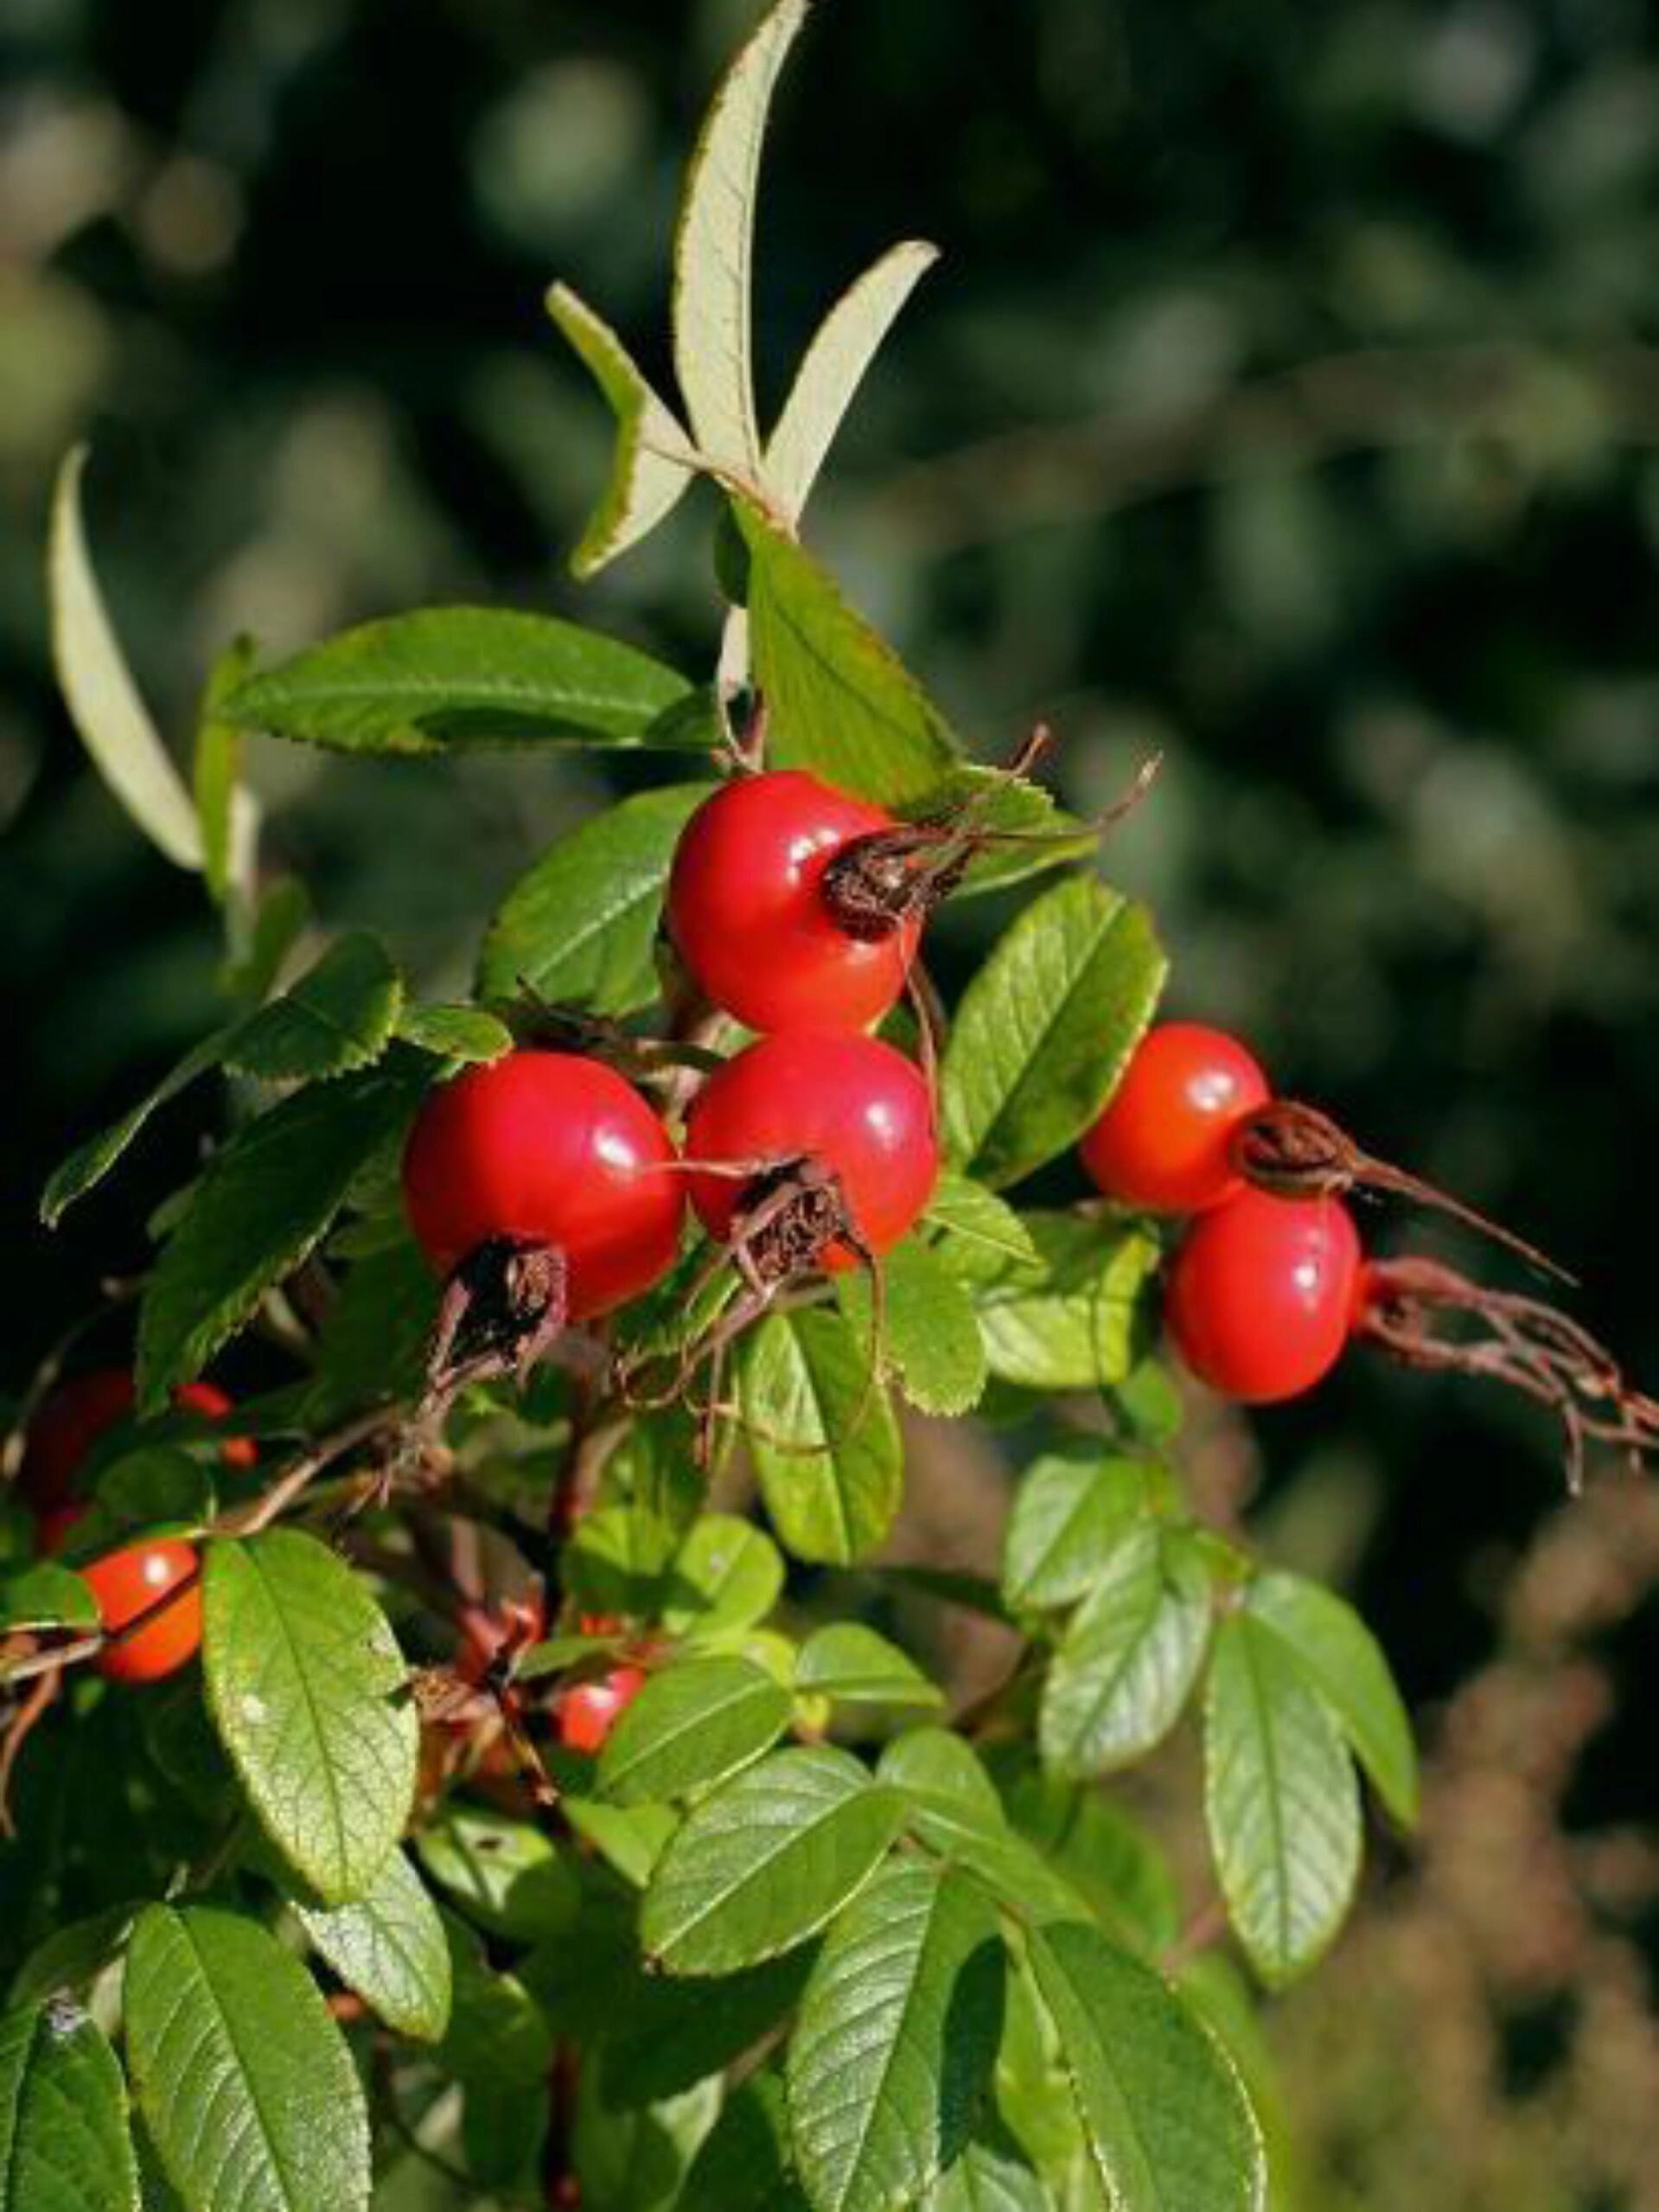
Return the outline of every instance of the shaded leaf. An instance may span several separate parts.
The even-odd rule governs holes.
[[[767,2068],[750,2075],[728,2095],[720,2116],[694,2158],[676,2206],[676,2212],[808,2212],[808,2202],[792,2169],[785,2089],[781,2076]]]
[[[515,1000],[526,987],[550,1002],[575,1005],[612,1016],[633,1012],[659,995],[653,949],[670,865],[682,828],[713,786],[693,783],[641,793],[580,824],[552,844],[515,883],[490,924],[479,957],[478,990],[490,999]]]
[[[151,1905],[138,1919],[129,1953],[125,1985],[126,2036],[137,2096],[169,2179],[190,2212],[363,2212],[370,2195],[369,2140],[362,2091],[348,2049],[309,1977],[297,1959],[261,1928],[239,1915],[214,1907]]]
[[[1044,2183],[1013,2147],[974,2141],[923,2201],[923,2212],[1056,2212],[1056,2202]]]
[[[685,2092],[739,2059],[796,2008],[815,1953],[810,1945],[735,1975],[687,1980],[641,1972],[629,1931],[629,1954],[637,1978],[629,1989],[626,2007],[616,2002],[602,2053],[604,2095],[612,2105],[648,2103]]]
[[[897,1423],[884,1390],[871,1382],[869,1352],[839,1314],[812,1308],[769,1315],[746,1339],[740,1372],[741,1416],[769,1513],[785,1546],[801,1558],[845,1565],[862,1557],[883,1541],[896,1512],[902,1489],[902,1448]]]
[[[1211,1847],[1233,1927],[1264,1981],[1282,1985],[1308,1969],[1331,1940],[1350,1903],[1360,1862],[1361,1831],[1357,1787],[1351,1759],[1331,1714],[1279,1637],[1247,1612],[1225,1618],[1217,1632],[1207,1691],[1204,1735],[1206,1812]]]
[[[54,1561],[42,1561],[16,1572],[0,1574],[0,1633],[61,1628],[89,1633],[99,1627],[100,1616],[91,1590],[81,1576]],[[0,1661],[0,1678],[3,1678],[3,1661]]]
[[[45,1186],[40,1205],[41,1218],[48,1227],[55,1227],[68,1207],[103,1180],[156,1111],[200,1077],[220,1064],[226,1045],[235,1032],[235,1025],[218,1030],[182,1056],[147,1095],[124,1115],[75,1148],[57,1167]]]
[[[1120,1381],[1133,1367],[1139,1354],[1138,1324],[1140,1296],[1160,1258],[1158,1242],[1142,1228],[1117,1219],[1056,1214],[1028,1214],[1024,1222],[1039,1254],[1039,1268],[1010,1267],[999,1279],[982,1286],[977,1294],[979,1318],[991,1373],[1007,1382],[1039,1390],[1107,1388]]]
[[[72,1999],[61,1996],[10,2011],[0,2019],[0,2212],[138,2212],[138,2176],[128,2127],[126,2089],[119,2067],[102,2031]]]
[[[687,1660],[654,1674],[619,1717],[600,1755],[597,1780],[602,1792],[624,1805],[679,1796],[722,1780],[763,1755],[780,1736],[789,1717],[790,1701],[786,1691],[766,1672],[740,1657],[713,1657]]]
[[[645,1949],[673,1973],[727,1973],[788,1950],[820,1928],[871,1878],[903,1823],[904,1803],[894,1792],[875,1786],[860,1763],[837,1749],[820,1748],[782,1752],[746,1770],[699,1806],[671,1840],[656,1867],[641,1909],[641,1933]]]
[[[58,472],[47,559],[54,671],[72,720],[104,782],[142,831],[170,861],[185,869],[200,870],[203,864],[202,840],[192,797],[140,699],[107,614],[90,560],[80,508],[80,485],[88,449],[80,444],[68,453]]]
[[[428,2043],[443,2036],[450,2016],[452,1978],[450,1948],[439,1913],[402,1851],[392,1851],[371,1889],[360,1899],[329,1909],[296,1903],[294,1908],[311,1942],[345,1985],[361,1997],[383,2023],[400,2033]]]
[[[937,1415],[960,1415],[971,1410],[983,1392],[986,1378],[986,1353],[974,1310],[967,1293],[928,1244],[909,1237],[884,1256],[880,1345],[872,1343],[877,1304],[871,1280],[863,1271],[841,1275],[837,1283],[837,1300],[858,1335],[880,1352],[907,1399],[922,1411]]]
[[[215,661],[205,689],[196,734],[192,775],[193,795],[202,849],[202,869],[211,896],[222,906],[233,890],[246,896],[258,820],[258,804],[239,783],[242,732],[219,715],[220,702],[252,670],[255,654],[251,639],[237,638]]]
[[[1018,1181],[1075,1141],[1101,1113],[1155,1008],[1166,967],[1145,911],[1088,878],[1074,877],[1052,888],[1022,911],[967,988],[957,1013],[941,1071],[941,1125],[947,1158],[995,1187]]]
[[[414,1844],[425,1871],[463,1908],[468,1918],[492,1934],[527,1942],[565,1930],[578,1915],[582,1894],[570,1858],[533,1824],[485,1807],[450,1800],[418,1830]]]
[[[766,1618],[775,1607],[783,1586],[785,1566],[775,1544],[751,1523],[731,1514],[705,1514],[693,1524],[672,1561],[661,1618],[666,1629],[701,1634],[750,1626]]]
[[[407,1670],[386,1619],[363,1581],[328,1546],[297,1531],[277,1529],[244,1541],[215,1541],[207,1550],[203,1582],[205,1672],[213,1717],[265,1832],[326,1905],[361,1898],[376,1882],[403,1830],[413,1797],[418,1730],[413,1704],[405,1694]]]

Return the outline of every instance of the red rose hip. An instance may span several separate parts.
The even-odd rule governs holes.
[[[158,1680],[184,1666],[195,1654],[201,1639],[201,1607],[196,1551],[190,1544],[177,1540],[155,1540],[122,1549],[93,1563],[81,1570],[94,1595],[105,1629],[117,1632],[156,1605],[169,1591],[188,1583],[175,1601],[161,1606],[151,1620],[124,1641],[108,1643],[95,1660],[98,1671],[111,1679],[136,1684]]]
[[[1362,1260],[1358,1237],[1347,1208],[1338,1199],[1282,1199],[1247,1188],[1198,1218],[1171,1261],[1165,1288],[1164,1319],[1180,1357],[1194,1375],[1223,1395],[1246,1403],[1269,1403],[1295,1397],[1319,1382],[1341,1354],[1352,1327]]]
[[[1244,1117],[1269,1101],[1267,1077],[1247,1048],[1224,1032],[1196,1023],[1171,1022],[1152,1027],[1139,1045],[1109,1103],[1082,1141],[1083,1164],[1101,1191],[1126,1205],[1158,1211],[1199,1211],[1219,1204],[1241,1187],[1229,1153],[1232,1134]]]
[[[561,1742],[569,1749],[595,1755],[601,1750],[620,1714],[641,1691],[648,1677],[641,1668],[624,1665],[597,1680],[577,1685],[564,1695],[558,1714],[558,1729]]]

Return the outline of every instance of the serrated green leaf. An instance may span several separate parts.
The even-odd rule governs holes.
[[[824,1697],[842,1704],[930,1707],[942,1704],[943,1694],[898,1647],[862,1622],[833,1622],[814,1632],[801,1649],[794,1675],[795,1690],[801,1695]]]
[[[1231,2062],[1158,1974],[1110,1944],[1096,1929],[1080,1924],[1053,1927],[1031,1936],[1029,1953],[1037,1984],[1058,2035],[1060,2051],[1099,2184],[1116,2212],[1260,2212],[1266,2190],[1266,2166],[1260,2131]]]
[[[911,1237],[893,1248],[883,1259],[880,1345],[874,1341],[877,1310],[873,1283],[862,1271],[842,1275],[837,1282],[838,1302],[856,1333],[894,1375],[905,1397],[920,1410],[936,1415],[960,1415],[971,1410],[983,1392],[986,1378],[986,1354],[973,1306],[964,1288],[928,1245]]]
[[[807,768],[843,790],[894,807],[927,798],[960,762],[960,749],[941,715],[890,648],[842,597],[835,583],[812,556],[750,509],[739,508],[739,520],[751,554],[749,611],[750,648],[756,678],[769,706],[768,755],[772,765]]]
[[[1286,1645],[1308,1682],[1327,1703],[1390,1812],[1406,1826],[1416,1821],[1418,1792],[1417,1762],[1410,1722],[1380,1646],[1356,1611],[1334,1592],[1300,1576],[1276,1569],[1253,1580],[1245,1596],[1246,1611]]]
[[[650,2103],[686,2091],[740,2059],[796,2008],[815,1953],[811,1945],[735,1975],[687,1980],[641,1971],[630,1928],[628,1948],[633,1973],[624,2004],[615,1998],[601,2054],[603,2096],[615,2107]]]
[[[51,1629],[73,1629],[90,1633],[99,1627],[99,1613],[92,1592],[81,1576],[54,1561],[42,1561],[20,1570],[0,1575],[0,1634]],[[3,1678],[3,1663],[0,1661],[0,1678]]]
[[[1063,811],[1045,788],[1024,777],[979,764],[961,763],[924,798],[904,804],[902,815],[910,821],[949,820],[986,834],[984,842],[971,852],[965,872],[948,894],[953,898],[970,898],[1004,889],[1034,875],[1092,856],[1101,841],[1098,828]]]
[[[299,1531],[278,1529],[241,1541],[219,1540],[207,1549],[203,1579],[203,1654],[210,1705],[216,1727],[266,1835],[324,1904],[341,1904],[365,1896],[377,1881],[406,1823],[414,1793],[418,1729],[404,1662],[388,1624],[363,1581],[328,1546]]]
[[[1055,2198],[1039,2176],[1013,2148],[974,2142],[966,2151],[923,2201],[922,2212],[1056,2212]]]
[[[480,1806],[450,1800],[420,1829],[414,1840],[418,1855],[427,1873],[463,1907],[468,1918],[488,1932],[517,1941],[530,1941],[563,1932],[577,1917],[582,1895],[571,1860],[531,1823]]]
[[[408,1044],[443,1059],[485,1064],[502,1057],[514,1047],[513,1032],[501,1019],[486,1009],[463,1003],[405,1005],[396,1022],[396,1034]]]
[[[597,1779],[601,1792],[623,1805],[679,1797],[724,1780],[763,1755],[782,1734],[790,1715],[789,1697],[769,1674],[740,1657],[692,1659],[655,1674],[618,1719],[600,1755]]]
[[[1039,1267],[1011,1266],[998,1280],[982,1284],[977,1294],[979,1317],[991,1373],[1005,1381],[1040,1390],[1107,1388],[1122,1379],[1137,1360],[1140,1296],[1160,1258],[1158,1243],[1143,1228],[1119,1220],[1055,1213],[1027,1215],[1024,1221],[1039,1256]]]
[[[192,790],[202,849],[202,871],[211,896],[222,906],[233,890],[240,898],[246,896],[258,820],[258,805],[239,783],[242,733],[218,713],[220,701],[251,671],[255,655],[251,640],[237,638],[214,662],[204,691],[193,754]]]
[[[656,1866],[642,1906],[640,1934],[646,1950],[672,1973],[728,1973],[789,1950],[821,1928],[872,1876],[903,1823],[904,1802],[895,1792],[875,1786],[859,1762],[835,1749],[818,1748],[779,1753],[745,1771],[699,1805],[669,1843]]]
[[[948,1172],[941,1174],[924,1218],[924,1228],[935,1237],[938,1256],[959,1281],[973,1285],[996,1280],[1015,1267],[1039,1268],[1041,1262],[1037,1248],[1023,1219],[1003,1200],[970,1180]]]
[[[128,2127],[125,2084],[113,2053],[99,2028],[73,2000],[61,1996],[10,2011],[0,2019],[0,2212],[138,2212],[138,2176]]]
[[[571,570],[580,579],[591,575],[649,532],[673,507],[697,470],[698,456],[681,425],[645,379],[612,329],[566,285],[554,284],[546,299],[549,315],[591,374],[616,421],[616,438],[609,479],[571,560]]]
[[[692,1525],[671,1563],[662,1614],[662,1625],[672,1632],[700,1635],[753,1626],[770,1614],[783,1588],[784,1564],[776,1547],[761,1530],[734,1514],[705,1514]]]
[[[1225,1618],[1217,1631],[1207,1689],[1204,1729],[1206,1814],[1211,1848],[1234,1928],[1260,1977],[1273,1986],[1290,1981],[1311,1966],[1333,1938],[1350,1903],[1361,1859],[1361,1827],[1357,1785],[1350,1756],[1329,1709],[1278,1635],[1246,1612]]]
[[[1089,1592],[1126,1525],[1145,1510],[1149,1500],[1145,1464],[1113,1454],[1098,1443],[1080,1440],[1037,1458],[1020,1479],[1005,1537],[1002,1588],[1011,1607],[1045,1611],[1071,1604]]]
[[[469,2087],[476,2082],[534,2095],[541,2101],[553,2054],[553,2039],[542,2011],[519,1978],[490,1960],[476,1934],[446,1911],[440,1915],[450,1948],[452,1998],[449,2026],[438,2052],[439,2064]]]
[[[425,610],[361,625],[247,681],[224,701],[223,713],[242,726],[344,751],[415,755],[495,745],[705,745],[707,730],[660,721],[694,695],[686,679],[630,646],[552,617],[497,609],[460,607]]]
[[[169,2179],[190,2212],[366,2212],[370,2195],[369,2137],[362,2090],[348,2049],[309,1977],[297,1959],[258,1924],[216,1906],[152,1906],[139,1917],[129,1951],[125,1983],[126,2036],[137,2097]]]
[[[149,1093],[124,1115],[75,1148],[54,1172],[42,1193],[39,1212],[45,1225],[54,1229],[69,1205],[94,1187],[119,1160],[156,1110],[181,1093],[199,1077],[220,1064],[226,1045],[237,1031],[234,1024],[213,1033],[181,1058]]]
[[[1001,2032],[1005,1965],[994,1910],[980,1889],[960,1875],[922,1864],[889,1866],[837,1917],[809,1980],[788,2054],[788,2103],[796,2165],[815,2212],[887,2212],[912,2204],[964,2148],[990,2076]]]
[[[728,2095],[719,2119],[694,2158],[676,2206],[676,2212],[809,2212],[808,2202],[791,2165],[786,2092],[781,2077],[768,2068],[751,2075]]]
[[[1025,908],[970,983],[957,1013],[941,1070],[941,1128],[948,1160],[996,1187],[1018,1181],[1076,1141],[1101,1111],[1156,1007],[1166,966],[1146,911],[1090,879],[1072,877]]]
[[[598,1013],[618,1015],[632,1013],[659,995],[653,949],[670,866],[683,826],[713,787],[695,783],[640,794],[579,825],[552,845],[516,883],[492,920],[481,952],[477,984],[481,995],[501,1000],[516,999],[526,987],[550,1002],[583,1006]]]
[[[769,1315],[747,1339],[740,1370],[741,1416],[769,1513],[784,1544],[802,1559],[845,1565],[877,1548],[892,1525],[902,1493],[902,1446],[896,1421],[884,1389],[871,1378],[869,1352],[837,1314],[810,1308]]]
[[[385,1862],[370,1890],[354,1902],[330,1908],[295,1903],[294,1910],[311,1942],[343,1983],[366,2002],[382,2022],[398,2032],[422,2041],[435,2042],[445,2035],[453,1991],[450,1953],[439,1913],[404,1853],[395,1849]]]
[[[1073,1619],[1043,1683],[1038,1736],[1045,1764],[1062,1774],[1088,1778],[1132,1763],[1163,1739],[1179,1717],[1203,1664],[1210,1627],[1210,1584],[1202,1561],[1184,1531],[1139,1524],[1125,1529],[1097,1574],[1093,1589]]]
[[[69,451],[58,472],[47,559],[54,667],[71,719],[105,783],[137,825],[168,859],[184,869],[200,870],[203,864],[202,838],[190,794],[140,698],[106,612],[87,549],[80,505],[80,485],[88,449],[83,444]]]
[[[209,1164],[154,1271],[140,1311],[137,1372],[141,1410],[158,1411],[170,1386],[194,1378],[255,1308],[266,1291],[297,1266],[325,1233],[361,1169],[405,1125],[419,1101],[430,1062],[395,1053],[377,1067],[295,1093],[236,1133]]]
[[[688,168],[674,244],[673,338],[676,374],[699,449],[717,466],[753,481],[760,473],[761,451],[756,417],[750,338],[753,236],[760,157],[772,92],[784,59],[807,15],[806,0],[778,0],[736,57],[711,104]]]
[[[828,449],[877,349],[916,284],[938,259],[938,249],[924,240],[904,240],[893,246],[853,283],[831,308],[812,338],[766,447],[763,476],[768,492],[783,514],[798,520],[819,474]]]
[[[582,1517],[559,1561],[565,1591],[584,1614],[655,1619],[663,1581],[677,1548],[673,1531],[656,1515],[637,1506],[599,1508]]]
[[[225,1047],[226,1064],[243,1074],[267,1081],[310,1081],[335,1076],[373,1064],[390,1041],[402,1001],[403,981],[380,941],[369,931],[353,930],[335,941],[290,990],[250,1017]]]

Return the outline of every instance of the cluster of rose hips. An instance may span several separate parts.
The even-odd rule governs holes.
[[[195,1547],[180,1539],[154,1538],[112,1550],[78,1567],[93,1592],[106,1640],[94,1664],[108,1678],[131,1683],[157,1681],[188,1664],[200,1646],[201,1633],[199,1562]],[[88,1371],[61,1383],[46,1397],[30,1421],[16,1486],[35,1519],[35,1550],[41,1557],[54,1557],[73,1543],[73,1532],[87,1511],[87,1500],[76,1493],[77,1473],[95,1447],[135,1411],[135,1384],[130,1369],[110,1367]],[[233,1400],[212,1383],[199,1382],[181,1387],[173,1396],[176,1409],[218,1422],[233,1413]],[[258,1456],[252,1442],[238,1437],[220,1448],[226,1465],[247,1468]]]

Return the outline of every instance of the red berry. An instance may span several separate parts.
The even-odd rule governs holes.
[[[888,1250],[914,1224],[931,1198],[940,1166],[932,1101],[920,1071],[890,1045],[862,1035],[796,1030],[765,1037],[731,1059],[709,1079],[687,1118],[686,1154],[692,1160],[780,1163],[807,1157],[834,1171],[853,1227],[871,1251]],[[692,1172],[690,1178],[692,1205],[711,1235],[724,1240],[753,1195],[751,1180]],[[858,1254],[844,1242],[826,1250],[821,1263],[833,1270],[857,1264]]]
[[[1203,1211],[1231,1197],[1241,1186],[1229,1158],[1229,1139],[1237,1122],[1270,1099],[1268,1082],[1255,1059],[1235,1038],[1204,1025],[1173,1021],[1152,1028],[1143,1039],[1107,1106],[1082,1141],[1081,1155],[1092,1179],[1106,1195],[1138,1208],[1178,1212]]]
[[[675,1256],[683,1211],[683,1179],[673,1171],[674,1148],[655,1112],[621,1075],[597,1060],[554,1052],[521,1051],[469,1071],[431,1094],[416,1121],[403,1158],[405,1205],[416,1236],[436,1268],[446,1272],[489,1238],[506,1237],[559,1249],[569,1269],[569,1319],[578,1320],[608,1310],[649,1286],[665,1272]]]
[[[673,938],[694,979],[711,1002],[760,1032],[800,1026],[860,1031],[881,1018],[899,998],[916,949],[921,924],[913,918],[873,943],[852,937],[835,918],[822,895],[825,870],[853,841],[894,828],[894,818],[881,809],[836,790],[801,770],[779,770],[739,778],[717,792],[695,812],[678,843],[667,892],[667,917]]]
[[[1196,1376],[1222,1394],[1244,1402],[1267,1403],[1294,1397],[1318,1382],[1341,1355],[1354,1314],[1361,1264],[1360,1243],[1350,1214],[1339,1199],[1285,1199],[1247,1188],[1197,1219],[1171,1262],[1165,1289],[1164,1318],[1181,1359]]]
[[[193,1411],[211,1421],[222,1421],[233,1411],[233,1401],[226,1392],[210,1382],[200,1381],[179,1387],[174,1393],[174,1403],[182,1410]],[[223,1445],[218,1454],[223,1465],[244,1469],[257,1464],[258,1448],[252,1438],[235,1438]]]
[[[105,1629],[118,1631],[154,1605],[169,1591],[188,1581],[190,1585],[127,1641],[107,1645],[96,1659],[98,1670],[111,1679],[136,1683],[155,1681],[182,1668],[195,1654],[201,1639],[201,1604],[195,1550],[190,1544],[175,1540],[156,1540],[122,1549],[94,1562],[81,1570],[92,1588]]]
[[[102,1435],[133,1412],[134,1384],[130,1371],[110,1367],[72,1378],[58,1384],[40,1405],[29,1424],[26,1449],[19,1475],[19,1486],[30,1505],[41,1512],[61,1504],[68,1498],[74,1472]]]
[[[638,1666],[622,1666],[597,1680],[578,1684],[565,1694],[558,1709],[558,1725],[561,1742],[572,1750],[595,1755],[601,1749],[619,1715],[643,1687],[648,1677]]]

